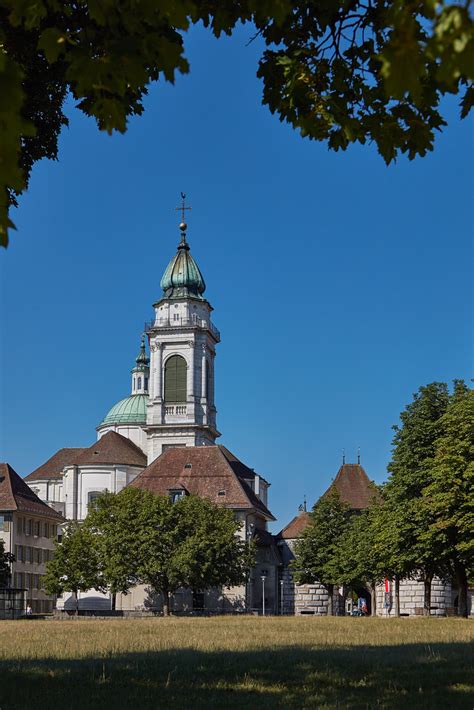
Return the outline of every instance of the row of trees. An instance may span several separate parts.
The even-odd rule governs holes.
[[[355,514],[340,498],[336,490],[318,501],[310,514],[312,520],[295,547],[295,579],[301,583],[319,581],[328,589],[331,614],[334,585],[346,588],[365,586],[371,590],[373,614],[376,606],[375,589],[386,577],[394,580],[394,612],[399,615],[399,581],[405,578],[419,579],[424,582],[424,614],[430,614],[432,580],[435,575],[444,580],[454,580],[458,590],[458,614],[467,616],[467,584],[474,576],[474,393],[463,381],[455,381],[452,394],[445,383],[433,383],[421,388],[401,415],[401,426],[396,426],[388,480],[382,487],[375,487],[372,503],[367,510]]]
[[[48,563],[44,581],[46,592],[57,595],[69,590],[77,603],[77,592],[92,589],[111,592],[114,600],[117,593],[126,593],[137,584],[147,585],[151,593],[161,594],[163,598],[163,613],[169,615],[171,595],[180,588],[189,588],[198,591],[213,587],[229,587],[243,583],[253,562],[253,549],[238,536],[240,525],[230,510],[219,508],[209,501],[195,496],[184,496],[174,504],[170,498],[135,488],[126,488],[116,495],[107,492],[99,497],[83,523],[71,522],[65,528],[61,542],[57,546],[54,559]]]

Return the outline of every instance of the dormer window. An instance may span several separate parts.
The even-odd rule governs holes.
[[[186,463],[184,466],[185,469],[190,469],[192,468],[192,464],[190,463]]]
[[[221,490],[218,492],[218,496],[224,496],[226,495],[226,491],[225,490]]]
[[[170,490],[169,492],[169,496],[171,500],[172,504],[177,502],[182,498],[184,497],[185,493],[186,492],[182,489],[179,489],[175,490]]]

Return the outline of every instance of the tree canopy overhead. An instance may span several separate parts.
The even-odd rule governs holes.
[[[225,0],[0,0],[0,244],[8,244],[8,229],[14,226],[8,216],[9,208],[27,186],[32,164],[44,157],[56,159],[58,134],[67,121],[62,109],[65,97],[70,91],[79,109],[96,120],[100,130],[125,132],[129,116],[141,114],[149,84],[160,79],[173,82],[176,74],[190,71],[185,54],[184,35],[192,24],[203,23],[214,35],[231,34],[238,23],[251,23],[266,45],[256,74],[263,80],[263,101],[280,119],[299,129],[303,136],[326,142],[332,150],[346,149],[351,142],[374,142],[387,164],[403,152],[411,159],[433,148],[434,132],[446,124],[438,105],[443,93],[461,93],[461,117],[466,116],[474,103],[474,30],[470,2],[444,2],[437,0],[314,0],[295,2],[288,0]]]

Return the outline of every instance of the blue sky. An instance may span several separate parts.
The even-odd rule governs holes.
[[[192,206],[188,232],[191,249],[207,281],[207,296],[215,308],[214,321],[222,335],[216,362],[216,395],[221,442],[272,482],[270,505],[281,527],[294,515],[305,494],[312,505],[338,471],[343,447],[348,461],[355,460],[358,445],[367,474],[378,482],[385,478],[394,422],[420,384],[471,376],[471,326],[473,143],[472,126],[458,120],[457,100],[444,102],[450,126],[438,137],[433,155],[411,162],[403,158],[388,169],[372,146],[352,147],[345,153],[331,153],[324,145],[306,141],[261,106],[261,84],[254,76],[261,47],[255,42],[246,47],[251,28],[241,28],[232,39],[213,40],[203,29],[194,29],[186,39],[192,72],[172,85],[158,84],[151,88],[143,117],[132,120],[127,134],[110,137],[97,131],[94,122],[70,107],[70,127],[61,134],[59,163],[43,162],[35,167],[29,189],[14,217],[18,229],[7,252],[0,254],[2,300],[0,457],[25,476],[61,447],[91,445],[97,424],[115,402],[129,393],[129,375],[145,319],[150,320],[162,273],[179,240],[176,212],[180,191],[186,191]]]

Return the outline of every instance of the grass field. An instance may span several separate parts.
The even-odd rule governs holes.
[[[0,710],[90,710],[178,708],[398,708],[474,708],[474,623],[468,620],[448,619],[293,618],[220,617],[121,620],[33,621],[0,622]]]

